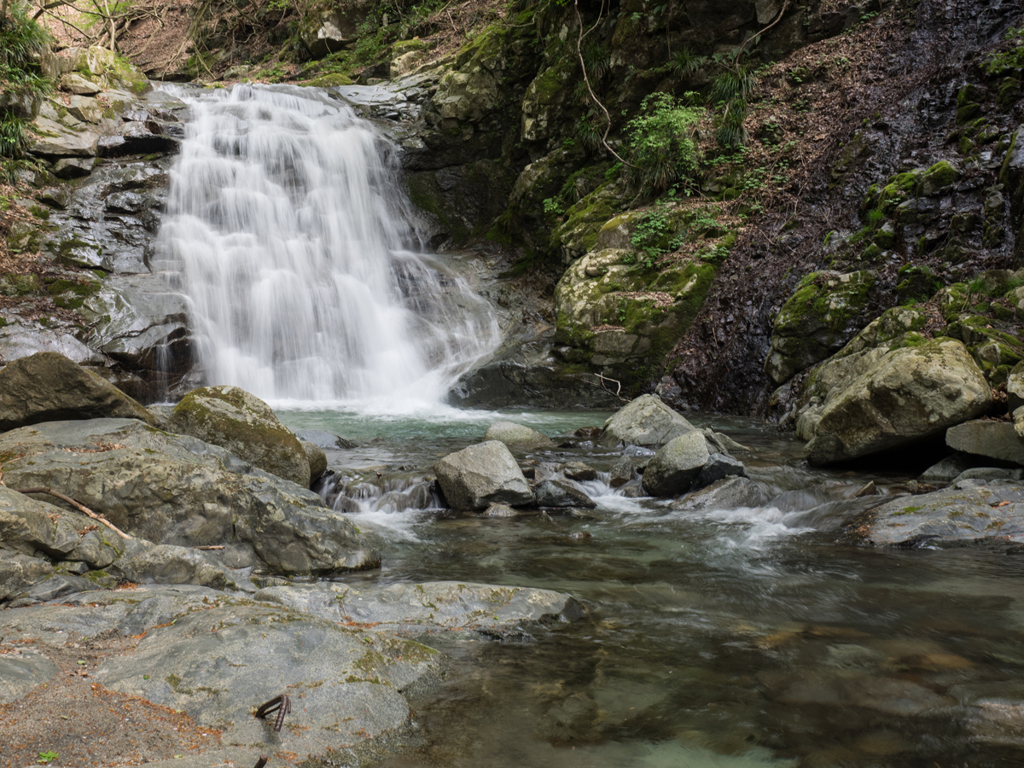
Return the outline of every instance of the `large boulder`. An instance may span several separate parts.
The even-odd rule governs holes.
[[[947,339],[924,340],[920,345],[887,350],[876,348],[870,358],[862,358],[863,371],[845,380],[840,379],[826,397],[819,412],[797,427],[805,434],[811,432],[805,455],[812,464],[828,464],[857,458],[939,435],[949,427],[978,416],[991,405],[991,392],[988,384],[964,345],[958,341]]]
[[[486,441],[449,455],[437,462],[434,467],[438,482],[451,508],[463,510],[481,510],[494,503],[522,506],[533,503],[534,498],[526,479],[508,448],[500,441]]]
[[[696,430],[685,418],[665,404],[658,396],[648,394],[635,399],[615,413],[605,424],[600,443],[605,446],[613,447],[621,443],[655,448],[665,445],[672,439]]]
[[[648,464],[643,474],[642,485],[644,491],[650,495],[664,497],[673,496],[688,491],[711,458],[704,435],[700,431],[694,430],[672,440],[657,452]]]
[[[529,427],[508,421],[500,421],[490,424],[484,435],[484,441],[498,440],[508,446],[525,449],[555,449],[555,443],[545,435]]]
[[[1024,465],[1024,441],[1018,435],[1012,422],[974,420],[949,428],[946,433],[946,442],[949,447],[964,453],[991,458],[1003,461]]]
[[[814,272],[802,279],[795,293],[786,301],[775,320],[770,352],[765,362],[765,371],[776,384],[782,384],[798,372],[823,359],[843,346],[866,324],[865,315],[878,275],[870,270],[850,273]]]
[[[310,464],[305,451],[296,435],[282,425],[268,405],[260,399],[240,388],[232,386],[216,386],[195,389],[183,398],[173,410],[167,424],[168,430],[197,438],[222,447],[259,468],[307,488],[310,483]]]
[[[328,509],[316,493],[256,469],[224,449],[187,436],[169,434],[135,420],[97,419],[90,421],[49,422],[0,434],[0,471],[10,488],[48,487],[65,494],[106,517],[122,531],[154,543],[193,547],[203,545],[224,546],[224,563],[236,567],[254,565],[279,573],[304,575],[374,567],[380,558],[366,547],[352,523]]]
[[[122,392],[95,373],[83,368],[57,352],[41,352],[16,360],[0,370],[0,430],[8,430],[47,421],[109,417],[138,419],[151,424],[155,423],[154,417],[139,403]]]

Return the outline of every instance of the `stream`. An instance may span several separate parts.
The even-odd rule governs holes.
[[[240,86],[211,95],[165,85],[192,104],[193,118],[173,176],[168,213],[159,236],[161,263],[188,297],[200,344],[200,371],[210,384],[235,384],[266,399],[293,431],[317,429],[353,440],[356,447],[327,450],[332,475],[320,492],[384,553],[382,570],[344,577],[387,582],[457,580],[560,590],[581,600],[590,615],[577,623],[523,627],[488,638],[425,638],[454,659],[445,682],[416,701],[413,733],[404,749],[380,767],[627,767],[932,768],[1018,766],[1024,762],[1022,558],[1008,545],[943,550],[878,550],[849,545],[842,528],[879,498],[853,496],[871,480],[882,495],[908,492],[909,476],[811,470],[802,462],[800,443],[758,424],[736,418],[693,416],[694,423],[721,431],[751,450],[736,454],[772,499],[765,507],[681,512],[665,500],[638,497],[636,483],[612,489],[608,472],[625,454],[643,460],[643,449],[597,447],[578,429],[602,426],[608,412],[470,411],[443,406],[443,395],[460,374],[487,359],[500,342],[493,311],[461,279],[450,255],[425,255],[410,206],[399,190],[393,146],[342,102],[314,88]],[[506,517],[451,513],[431,491],[429,473],[437,459],[481,440],[489,423],[514,419],[554,438],[558,448],[516,455],[540,477],[553,476],[568,461],[583,461],[599,473],[578,486],[597,502],[596,510],[555,512],[528,510]]]
[[[479,440],[487,424],[499,418],[515,420],[555,437],[604,422],[607,412],[456,412],[439,405],[431,414],[409,417],[349,410],[290,410],[281,416],[294,429],[320,428],[360,440],[360,447],[332,455],[331,465],[345,467],[354,489],[379,470],[392,481],[378,493],[365,493],[353,518],[363,531],[381,539],[386,551],[382,571],[357,577],[388,582],[450,579],[554,589],[571,593],[586,605],[590,618],[572,625],[527,628],[505,637],[442,644],[457,661],[446,684],[416,707],[418,735],[408,752],[378,764],[389,768],[429,766],[722,766],[990,767],[1020,765],[1024,754],[1006,726],[1020,720],[1022,649],[1024,560],[1006,546],[944,550],[877,550],[845,544],[840,529],[865,503],[848,497],[872,479],[883,494],[899,492],[910,477],[807,469],[800,460],[801,443],[752,422],[730,417],[693,417],[695,425],[712,425],[753,450],[740,454],[752,478],[768,486],[776,497],[766,508],[679,512],[659,500],[629,497],[600,479],[623,450],[598,448],[576,437],[571,447],[516,456],[543,472],[577,459],[599,470],[598,480],[579,484],[599,506],[570,515],[529,511],[512,518],[455,515],[424,495],[409,494],[435,459]]]

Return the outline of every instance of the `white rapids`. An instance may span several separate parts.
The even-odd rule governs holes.
[[[269,401],[384,400],[409,397],[421,402],[440,401],[456,378],[495,349],[500,337],[491,306],[445,269],[439,259],[425,255],[411,206],[400,190],[395,148],[372,124],[357,117],[349,106],[312,87],[240,85],[228,90],[202,92],[170,86],[175,96],[190,103],[192,112],[181,154],[172,171],[167,211],[158,238],[158,265],[176,275],[183,293],[189,298],[202,378],[209,384],[235,384]]]

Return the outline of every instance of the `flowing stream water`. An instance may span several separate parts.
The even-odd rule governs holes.
[[[487,307],[437,258],[422,255],[409,207],[397,190],[390,145],[343,104],[314,89],[241,87],[211,95],[191,96],[195,116],[173,177],[168,216],[160,237],[164,257],[192,302],[207,383],[235,383],[273,402],[292,429],[320,428],[356,441],[356,448],[327,451],[336,473],[322,490],[339,514],[348,514],[385,552],[382,571],[345,577],[390,582],[447,579],[549,588],[572,593],[588,607],[589,618],[573,624],[524,627],[499,638],[432,639],[455,659],[447,681],[415,702],[415,732],[404,751],[379,763],[380,768],[557,766],[562,767],[992,768],[1024,765],[1024,556],[1008,544],[950,550],[879,551],[848,545],[841,531],[871,501],[852,497],[872,478],[884,494],[901,492],[906,477],[808,470],[796,442],[744,420],[715,418],[713,426],[753,449],[738,456],[773,498],[765,507],[684,512],[608,484],[611,465],[637,449],[604,449],[572,433],[580,427],[600,426],[608,414],[462,411],[442,405],[442,394],[455,376],[492,351],[498,337]],[[522,422],[555,437],[560,447],[517,456],[550,477],[567,461],[582,460],[598,470],[598,478],[579,485],[598,503],[595,510],[562,514],[532,511],[508,519],[454,514],[440,507],[429,486],[430,467],[439,457],[480,440],[487,425],[500,417]]]

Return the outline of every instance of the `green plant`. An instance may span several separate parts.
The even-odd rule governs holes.
[[[654,259],[668,250],[661,245],[671,232],[670,220],[664,211],[656,210],[647,213],[639,220],[631,236],[631,245],[643,253],[646,257],[646,267],[652,267]]]
[[[46,751],[44,752],[39,752],[36,761],[39,764],[48,764],[58,759],[60,755],[56,752],[52,751]]]
[[[703,115],[703,110],[685,105],[667,93],[657,92],[646,96],[641,105],[641,113],[626,124],[628,140],[629,182],[634,189],[649,192],[661,192],[677,183],[687,181],[697,169],[700,159],[699,148],[694,138],[697,126]]]
[[[24,121],[16,112],[15,104],[26,99],[30,100],[47,92],[51,86],[50,81],[42,75],[34,59],[49,41],[49,34],[29,16],[26,8],[16,2],[10,6],[6,15],[0,15],[0,92],[4,96],[0,112],[0,155],[13,156],[22,143]]]

